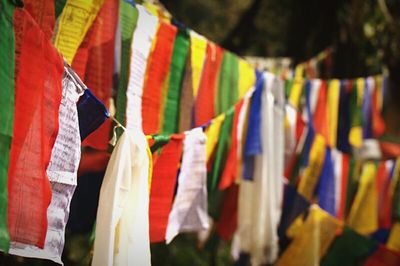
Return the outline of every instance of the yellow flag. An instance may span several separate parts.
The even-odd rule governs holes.
[[[378,201],[376,185],[376,173],[377,171],[375,163],[371,162],[366,162],[363,166],[361,176],[359,182],[357,193],[351,208],[348,219],[348,225],[358,232],[358,233],[366,235],[375,232],[378,228]]]
[[[319,265],[320,259],[324,256],[335,237],[337,230],[343,225],[340,221],[319,208],[316,204],[310,207],[310,212],[306,220],[302,226],[295,222],[297,229],[292,242],[279,259],[275,265],[280,266],[300,266]],[[290,227],[288,230],[294,231]]]
[[[383,91],[382,89],[383,79],[381,75],[377,75],[375,78],[375,88],[377,91],[377,106],[379,111],[382,111],[383,101]]]
[[[192,31],[190,33],[190,39],[191,59],[192,81],[193,90],[193,94],[195,98],[197,97],[203,66],[206,54],[207,42],[207,40],[202,36]]]
[[[210,126],[206,129],[205,133],[207,137],[206,146],[206,161],[208,162],[213,152],[219,138],[220,129],[223,122],[225,118],[225,112],[214,119],[212,121]]]
[[[386,245],[388,249],[398,252],[400,252],[400,223],[398,222],[393,225],[390,233],[389,238]]]
[[[295,78],[293,81],[293,82],[289,97],[289,102],[293,107],[298,108],[299,103],[301,94],[302,92],[304,81],[305,80],[301,77],[295,77]]]
[[[324,137],[320,134],[316,134],[310,151],[309,161],[308,165],[304,171],[299,183],[298,192],[308,200],[311,201],[313,196],[313,193],[322,169],[325,157],[325,149],[326,149]]]
[[[336,79],[334,79],[330,81],[328,89],[328,112],[329,134],[329,144],[332,148],[336,147],[337,136],[338,118],[339,105],[340,85],[340,81]]]
[[[362,127],[360,126],[355,126],[350,129],[349,137],[349,141],[351,145],[357,148],[361,148],[363,143],[362,138]]]
[[[245,60],[241,59],[239,59],[239,99],[242,99],[248,90],[253,86],[254,86],[256,78],[254,68],[251,67]]]
[[[69,64],[71,64],[75,55],[87,32],[93,23],[103,3],[103,0],[67,0],[66,4],[59,18],[58,22],[57,31],[54,38],[54,45],[57,49],[65,58]]]

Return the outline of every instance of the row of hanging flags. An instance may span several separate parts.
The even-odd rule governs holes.
[[[52,260],[60,264],[70,203],[76,184],[81,145],[106,150],[117,126],[123,128],[110,158],[100,193],[94,246],[93,265],[151,265],[150,243],[172,241],[178,233],[197,232],[203,245],[214,246],[217,240],[231,241],[233,257],[240,265],[250,258],[251,264],[302,265],[400,265],[400,160],[383,156],[376,139],[384,133],[385,126],[381,115],[385,107],[386,79],[380,76],[343,80],[305,79],[304,65],[299,65],[292,78],[283,79],[271,73],[257,71],[244,61],[173,20],[157,6],[147,3],[143,6],[128,0],[54,1],[24,1],[25,8],[18,7],[19,2],[1,0],[0,80],[3,87],[1,91],[0,160],[0,249],[11,254]],[[114,122],[108,119],[111,108]]]

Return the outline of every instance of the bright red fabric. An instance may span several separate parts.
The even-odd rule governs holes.
[[[143,88],[142,103],[142,123],[144,134],[155,134],[160,132],[161,123],[160,119],[163,115],[162,109],[163,99],[163,84],[167,77],[169,71],[175,37],[178,29],[172,25],[162,22],[161,22],[157,33],[155,46],[149,58],[149,62],[147,68],[147,72]]]
[[[58,130],[58,112],[61,99],[61,84],[64,68],[62,59],[35,21],[25,10],[16,9],[14,13],[14,21],[18,21],[17,25],[23,27],[17,31],[21,34],[17,41],[22,41],[18,45],[20,49],[18,74],[16,78],[15,120],[10,155],[10,160],[8,176],[8,191],[9,195],[7,221],[11,240],[37,246],[43,248],[47,229],[47,209],[51,199],[50,183],[46,174],[46,170]]]
[[[379,246],[375,252],[370,256],[369,256],[364,265],[365,266],[396,266],[400,265],[400,253],[389,250],[382,245],[379,245]]]
[[[372,98],[372,127],[373,135],[374,137],[378,137],[382,135],[384,133],[385,129],[385,123],[378,108],[378,91],[376,87],[371,96]]]
[[[227,156],[225,167],[223,172],[221,178],[219,185],[219,189],[222,190],[226,189],[234,183],[237,176],[238,156],[237,151],[238,147],[237,136],[237,127],[239,118],[239,114],[243,105],[243,100],[241,100],[235,107],[231,137],[231,146]]]
[[[217,232],[221,239],[226,241],[230,241],[237,227],[238,207],[238,201],[239,185],[234,184],[230,186],[225,195],[224,201],[222,207],[222,211],[217,227]]]
[[[378,208],[379,214],[378,213],[379,228],[386,229],[391,229],[392,213],[392,198],[389,192],[390,182],[389,173],[386,167],[385,161],[381,161],[378,166],[377,179],[378,204]]]
[[[207,43],[206,58],[204,64],[203,71],[200,82],[197,98],[195,101],[195,126],[199,126],[204,124],[208,122],[215,117],[214,102],[216,95],[216,91],[219,73],[223,55],[223,50],[218,46],[211,43]]]
[[[88,87],[99,100],[109,109],[110,103],[110,99],[112,95],[112,83],[114,60],[114,52],[116,27],[118,19],[118,5],[119,1],[109,0],[105,0],[93,24],[76,54],[73,61],[72,66]],[[95,131],[86,138],[82,144],[84,146],[90,146],[99,150],[107,150],[110,137],[111,121],[108,119]]]
[[[318,100],[316,108],[314,115],[314,124],[316,132],[320,134],[324,137],[325,141],[328,142],[329,138],[329,126],[327,116],[327,90],[328,90],[326,81],[321,81],[321,86],[320,88]]]
[[[55,8],[54,1],[44,0],[24,0],[24,8],[27,10],[37,23],[44,33],[47,39],[51,39],[53,34],[53,30],[55,25]]]
[[[340,181],[341,188],[341,192],[339,202],[339,207],[337,213],[337,217],[338,219],[343,221],[345,218],[345,208],[346,204],[347,188],[348,181],[349,163],[349,155],[343,153],[342,156],[342,164],[341,183]]]
[[[171,136],[170,142],[163,147],[153,167],[153,173],[151,186],[149,214],[150,232],[150,243],[165,241],[165,236],[168,219],[172,204],[179,166],[180,161],[182,154],[184,134],[176,134]]]

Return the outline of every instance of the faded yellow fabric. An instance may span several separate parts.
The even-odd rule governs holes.
[[[363,101],[364,97],[365,79],[363,78],[358,78],[356,81],[357,87],[356,85],[357,91],[357,104],[358,106],[362,106]]]
[[[299,79],[304,77],[304,71],[305,73],[304,64],[300,64],[296,66],[295,71],[295,79]]]
[[[362,127],[360,126],[355,126],[350,129],[349,137],[349,141],[351,145],[357,148],[361,148],[362,146],[363,141],[362,140]]]
[[[292,223],[289,228],[288,228],[286,232],[286,236],[290,238],[294,238],[298,236],[299,232],[300,233],[305,221],[304,220],[303,214],[300,214]]]
[[[329,144],[331,148],[336,147],[337,138],[338,118],[339,105],[340,85],[340,81],[336,79],[334,79],[330,81],[328,89],[328,113],[329,135]]]
[[[208,162],[216,146],[218,140],[221,127],[222,124],[225,118],[225,113],[224,113],[213,119],[211,123],[206,130],[205,133],[207,137],[206,148],[206,161]]]
[[[348,219],[348,225],[358,232],[358,233],[366,235],[375,232],[378,228],[378,202],[376,184],[376,176],[377,168],[374,162],[366,162],[363,166],[361,175],[356,195],[349,214]]]
[[[326,146],[324,138],[322,135],[316,134],[310,152],[309,162],[308,165],[304,171],[299,183],[298,192],[308,200],[311,201],[313,196],[313,193],[317,184],[320,173],[322,169],[325,157],[325,150]]]
[[[324,211],[315,205],[311,205],[310,212],[304,224],[300,226],[297,225],[297,231],[292,242],[279,259],[275,265],[280,266],[300,266],[319,265],[320,260],[324,256],[335,237],[338,229],[342,226],[341,222]],[[289,228],[289,230],[293,230]]]
[[[349,141],[351,145],[357,148],[361,148],[363,143],[362,124],[361,110],[363,102],[364,97],[365,79],[359,77],[356,81],[357,98],[356,101],[357,115],[359,111],[359,115],[355,117],[356,121],[355,124],[353,124],[350,130],[349,137]]]
[[[297,109],[298,107],[302,91],[304,82],[304,79],[300,77],[295,77],[295,78],[293,81],[293,82],[289,97],[289,103],[294,107]]]
[[[398,222],[392,226],[392,228],[386,246],[389,249],[398,252],[400,252],[400,223]]]
[[[104,0],[67,0],[67,1],[58,21],[57,30],[54,37],[54,45],[57,49],[66,59],[69,64],[71,64],[75,55],[87,32],[92,25],[102,5]]]
[[[377,90],[377,105],[378,109],[381,113],[382,110],[383,104],[383,92],[382,87],[383,83],[383,79],[381,75],[379,75],[375,77],[375,90]]]
[[[196,99],[198,91],[202,72],[205,58],[206,55],[207,41],[204,37],[192,31],[191,30],[190,35],[191,66],[192,70],[192,80],[193,94]]]
[[[242,59],[239,59],[239,95],[238,93],[239,99],[242,99],[248,90],[253,86],[254,86],[256,79],[255,72],[253,67],[249,65],[249,63]]]
[[[148,176],[148,180],[149,196],[151,191],[152,175],[153,167],[152,154],[150,148],[148,144],[148,142],[147,141],[146,152],[148,157],[149,163]]]
[[[159,11],[158,13],[159,8],[154,4],[147,1],[145,1],[142,5],[153,15],[157,17],[159,17]]]

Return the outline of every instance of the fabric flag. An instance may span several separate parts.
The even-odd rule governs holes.
[[[261,133],[261,116],[262,96],[264,88],[264,78],[262,75],[258,75],[256,83],[254,92],[253,92],[249,109],[248,120],[248,131],[246,137],[244,149],[244,174],[243,178],[248,180],[252,180],[252,169],[254,162],[254,157],[262,152]]]
[[[238,59],[236,55],[234,55],[228,51],[225,51],[223,55],[220,72],[219,74],[218,85],[215,102],[215,110],[216,114],[220,114],[228,110],[238,99],[238,86],[239,66]]]
[[[35,0],[24,0],[24,7],[30,14],[38,24],[41,29],[44,33],[47,39],[49,40],[52,38],[55,21],[55,2],[59,2],[57,1]]]
[[[213,166],[211,172],[211,177],[209,178],[210,186],[208,187],[209,191],[214,191],[217,187],[219,183],[221,176],[223,170],[224,170],[227,158],[228,151],[231,146],[232,139],[231,138],[231,133],[233,124],[234,114],[234,108],[230,108],[226,113],[225,118],[220,130],[216,148],[214,161]]]
[[[348,137],[350,132],[351,124],[350,118],[351,114],[350,111],[350,107],[351,95],[352,85],[351,81],[342,81],[340,87],[339,105],[338,116],[338,120],[337,143],[337,149],[345,153],[351,153],[351,148]]]
[[[329,134],[329,142],[330,147],[335,148],[337,144],[337,140],[338,118],[339,105],[340,87],[340,81],[336,79],[332,79],[329,83],[327,99],[328,107],[328,112]]]
[[[328,122],[328,88],[327,81],[323,80],[322,82],[321,80],[321,85],[319,91],[319,95],[315,112],[314,113],[314,124],[316,132],[322,135],[327,145],[328,143],[329,145],[330,134],[329,136],[330,129],[330,125]]]
[[[57,49],[66,59],[69,64],[71,64],[80,45],[89,29],[92,25],[103,4],[103,0],[91,0],[87,1],[75,0],[67,0],[67,1],[60,16],[57,21],[56,29],[57,29],[54,35],[54,45]]]
[[[372,255],[368,257],[368,258],[365,262],[364,266],[395,266],[400,265],[400,253],[389,250],[382,245],[379,245],[378,247]]]
[[[194,116],[194,98],[192,86],[193,85],[192,80],[192,72],[191,63],[189,59],[190,57],[190,49],[188,49],[188,54],[185,67],[180,91],[179,104],[179,113],[178,122],[179,120],[178,132],[183,132],[189,130],[193,128],[194,120],[193,122]]]
[[[206,56],[204,64],[201,78],[198,92],[195,104],[195,126],[200,126],[206,123],[216,116],[215,106],[214,105],[215,101],[218,77],[222,60],[223,54],[222,48],[214,44],[209,42],[207,45]]]
[[[239,186],[236,184],[232,184],[225,193],[224,199],[222,205],[222,209],[221,214],[219,218],[216,230],[220,238],[225,241],[230,241],[237,227],[238,204],[238,200]]]
[[[383,161],[379,162],[377,173],[377,179],[378,199],[379,221],[379,228],[390,229],[392,221],[392,199],[393,195],[390,191],[391,176],[391,172],[395,164],[393,160],[389,160],[387,161]]]
[[[381,77],[376,77],[374,84],[375,86],[371,98],[372,96],[371,102],[372,129],[374,138],[375,137],[379,137],[384,133],[385,129],[385,124],[383,119],[381,115],[382,107],[382,82]]]
[[[311,205],[310,212],[307,218],[296,233],[292,242],[279,259],[275,265],[319,265],[320,260],[327,252],[336,235],[336,231],[342,226],[341,222],[319,208],[315,205]],[[335,265],[341,265],[340,263]]]
[[[9,163],[9,156],[13,126],[15,94],[14,89],[15,82],[14,75],[15,70],[14,59],[15,45],[13,25],[13,19],[14,7],[9,0],[1,0],[0,4],[2,7],[2,12],[0,12],[0,36],[2,36],[0,43],[0,84],[2,84],[2,88],[0,91],[0,121],[3,121],[0,125],[0,153],[2,154],[0,157],[0,249],[7,252],[9,247],[9,236],[7,228],[7,207],[8,203],[7,186],[7,175]]]
[[[256,211],[254,206],[255,198],[254,199],[255,184],[252,180],[240,180],[239,187],[238,212],[238,221],[237,230],[234,238],[238,243],[238,249],[242,252],[249,254],[252,247],[253,240],[252,236],[253,224],[254,223],[253,214]]]
[[[386,246],[387,248],[393,251],[400,252],[400,223],[398,222],[394,224],[391,229],[388,241],[387,240]]]
[[[361,265],[372,250],[376,249],[377,243],[373,239],[365,237],[356,233],[355,231],[346,226],[345,226],[341,235],[338,236],[333,242],[327,253],[321,261],[320,265],[325,266],[332,266],[341,265],[346,266]]]
[[[190,34],[190,38],[191,60],[192,76],[192,80],[193,86],[192,84],[194,98],[196,98],[198,93],[203,67],[206,55],[207,41],[207,39],[193,31],[191,31]]]
[[[251,249],[252,261],[253,265],[271,264],[277,259],[279,250],[278,243],[279,238],[277,233],[279,222],[281,215],[281,207],[283,196],[283,170],[284,142],[283,138],[284,128],[283,122],[284,116],[284,103],[283,84],[276,76],[270,73],[264,73],[265,87],[262,94],[262,106],[261,133],[264,137],[262,143],[262,154],[255,157],[254,174],[254,200],[253,212],[252,216],[253,220],[252,239],[253,245]]]
[[[365,84],[364,79],[360,78],[353,83],[353,87],[351,97],[350,107],[351,121],[351,127],[349,137],[349,142],[353,147],[360,148],[362,145],[362,104],[363,100],[364,84]]]
[[[148,179],[151,166],[151,158],[147,151],[147,142],[145,137],[142,132],[136,131],[126,130],[119,139],[114,149],[108,164],[100,192],[99,206],[97,211],[96,232],[92,265],[151,265],[150,247],[149,238],[149,220],[148,216],[149,206],[149,194]]]
[[[80,98],[78,102],[79,127],[80,130],[81,140],[83,140],[94,131],[100,127],[109,116],[109,113],[101,101],[100,101],[93,95],[89,89],[85,89],[83,94]]]
[[[303,87],[304,83],[304,82],[303,78],[299,77],[295,77],[292,84],[290,93],[288,101],[293,107],[298,108]]]
[[[172,56],[172,60],[166,66],[169,71],[169,80],[167,80],[168,84],[165,97],[164,110],[157,114],[163,118],[161,128],[163,133],[167,134],[176,133],[178,129],[179,122],[180,100],[181,93],[182,83],[184,76],[189,47],[189,38],[185,30],[180,30],[176,37],[175,42],[172,43],[173,47],[171,46]],[[159,58],[155,58],[155,60],[160,60]]]
[[[62,58],[52,46],[33,19],[25,10],[17,9],[14,13],[14,21],[18,21],[22,27],[21,34],[19,68],[16,80],[15,111],[15,120],[19,122],[14,124],[10,155],[10,160],[8,174],[8,191],[9,195],[7,221],[11,241],[34,245],[40,248],[44,248],[47,226],[47,209],[50,203],[51,197],[50,183],[46,174],[46,168],[50,160],[51,152],[58,130],[58,111],[61,100],[61,81],[64,68]]]
[[[317,134],[314,139],[310,152],[309,161],[307,166],[304,170],[303,174],[299,182],[298,188],[298,192],[308,200],[311,201],[313,197],[315,188],[316,188],[323,166],[326,151],[324,138],[321,135]]]
[[[221,127],[225,119],[225,113],[223,113],[211,121],[210,125],[206,128],[205,133],[207,137],[206,148],[206,158],[207,164],[208,164],[213,154],[215,149],[218,142]]]
[[[73,78],[65,71],[62,83],[62,98],[59,110],[59,129],[57,137],[51,153],[51,158],[47,170],[47,174],[51,183],[52,196],[50,205],[47,211],[48,222],[44,250],[31,245],[13,242],[10,249],[11,254],[27,257],[31,257],[51,260],[62,265],[61,257],[64,246],[65,227],[68,220],[70,203],[77,183],[77,172],[80,160],[81,151],[78,115],[76,104],[79,98],[77,87]]]
[[[178,170],[183,147],[184,134],[179,135],[172,135],[169,143],[164,146],[159,156],[154,164],[152,181],[151,185],[149,217],[150,221],[150,239],[151,243],[165,241],[168,218],[171,209]]]
[[[132,4],[126,0],[120,0],[119,17],[119,26],[121,30],[121,40],[120,63],[120,68],[119,84],[117,93],[116,108],[116,112],[115,116],[118,121],[124,125],[126,125],[126,113],[125,115],[126,107],[126,93],[128,85],[129,75],[129,70],[131,54],[131,46],[133,37],[133,33],[136,27],[137,22],[138,18],[138,9]]]
[[[219,184],[219,189],[222,190],[227,188],[233,184],[237,178],[238,174],[237,167],[239,162],[238,159],[238,127],[239,115],[241,111],[243,104],[243,99],[237,104],[235,106],[232,125],[231,136],[231,144],[227,156],[225,166],[223,170]]]
[[[278,234],[281,239],[285,236],[287,230],[297,217],[303,213],[309,208],[310,204],[305,198],[300,195],[292,185],[286,185],[285,187],[283,205],[282,209],[282,213],[278,230]]]
[[[373,138],[372,137],[372,98],[373,92],[375,88],[375,80],[371,77],[369,77],[365,79],[364,93],[363,91],[363,95],[364,94],[362,105],[362,123],[363,121],[362,128],[362,133],[363,139]]]
[[[243,99],[243,103],[238,115],[237,128],[237,155],[236,176],[237,176],[236,180],[239,184],[241,177],[242,179],[243,167],[243,152],[245,144],[245,140],[247,139],[248,119],[249,109],[251,98],[252,95],[254,91],[254,87],[252,87],[246,94]]]
[[[96,97],[104,104],[107,109],[110,109],[110,100],[112,93],[112,85],[114,56],[115,38],[116,29],[118,17],[118,1],[110,0],[103,0],[104,2],[90,29],[89,29],[72,62],[72,68],[77,70],[79,76],[83,77],[83,81],[91,90]],[[89,146],[99,150],[107,150],[111,126],[111,120],[107,120],[83,142],[82,146]]]
[[[169,215],[165,239],[168,245],[179,232],[197,232],[208,229],[209,225],[207,210],[207,180],[206,157],[206,137],[201,128],[196,128],[185,133],[185,138],[183,146],[183,155],[181,167],[178,179],[178,186],[175,199],[173,203],[171,211]]]
[[[378,229],[378,200],[376,188],[376,173],[377,171],[375,163],[371,162],[366,162],[363,166],[358,189],[348,217],[347,224],[356,231],[361,234],[368,234],[372,233]]]
[[[137,23],[136,29],[133,35],[133,40],[131,46],[130,71],[129,76],[128,87],[126,93],[126,127],[131,129],[133,128],[142,130],[142,100],[143,88],[147,66],[147,64],[151,48],[158,26],[158,19],[147,11],[144,7],[137,5],[138,13],[139,13]]]
[[[238,99],[242,99],[249,90],[254,86],[256,79],[256,77],[254,69],[248,62],[240,58],[239,59],[239,71],[238,90],[239,90]]]
[[[347,189],[349,169],[349,155],[340,152],[336,150],[336,151],[332,153],[334,156],[335,178],[336,182],[335,188],[338,188],[335,190],[336,200],[336,216],[339,220],[343,221],[345,216],[346,201],[347,193]]]
[[[324,210],[330,214],[335,217],[336,215],[336,188],[337,190],[336,183],[334,169],[332,158],[332,152],[330,148],[326,148],[324,164],[323,165],[321,172],[319,183],[317,187],[318,201],[318,205]]]
[[[166,82],[172,55],[173,47],[177,29],[174,26],[161,22],[156,35],[154,47],[148,61],[148,66],[145,80],[143,88],[142,103],[142,108],[143,130],[145,134],[155,134],[159,132],[161,127],[160,118],[162,115],[162,95],[164,82]]]

